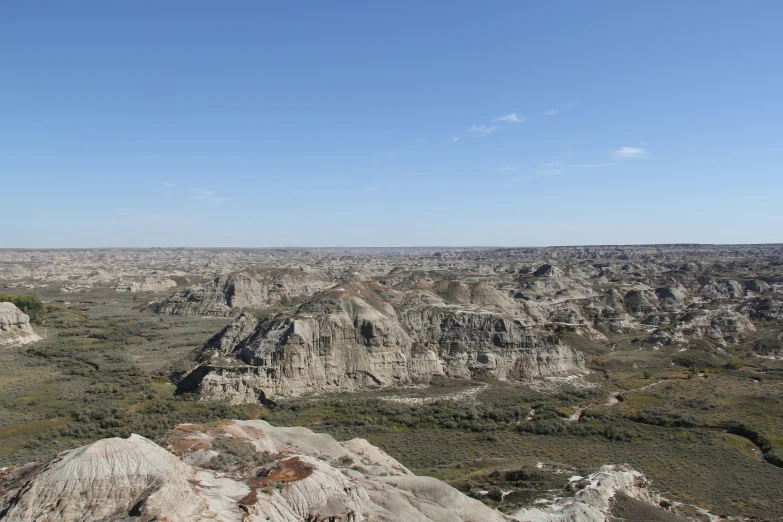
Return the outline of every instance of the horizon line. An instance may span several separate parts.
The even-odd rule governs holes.
[[[672,243],[661,243],[573,244],[549,245],[411,245],[385,246],[246,246],[140,246],[50,247],[0,247],[0,251],[39,250],[173,250],[244,250],[248,249],[259,250],[307,249],[314,250],[384,249],[462,249],[485,250],[489,249],[570,248],[603,247],[657,247],[690,246],[778,246],[783,246],[783,242],[741,243],[709,243],[687,242],[676,242]]]

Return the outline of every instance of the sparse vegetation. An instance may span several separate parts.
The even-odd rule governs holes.
[[[59,451],[105,437],[124,436],[134,432],[160,442],[172,424],[186,422],[206,422],[227,418],[260,418],[268,411],[260,405],[229,406],[225,404],[200,402],[175,396],[174,387],[165,376],[166,361],[173,362],[204,342],[223,321],[213,320],[206,324],[199,318],[160,318],[127,310],[123,303],[132,301],[132,295],[110,295],[97,306],[50,306],[46,316],[47,338],[24,349],[0,350],[0,466],[45,458]]]
[[[258,465],[266,464],[274,461],[276,458],[267,453],[257,452],[253,444],[246,440],[233,437],[219,437],[212,444],[212,449],[219,453],[212,458],[206,467],[213,469],[226,470],[232,469],[239,466]]]

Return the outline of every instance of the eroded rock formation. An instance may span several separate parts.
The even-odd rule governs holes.
[[[0,346],[24,345],[41,339],[32,329],[29,316],[18,309],[13,303],[7,302],[0,302]]]
[[[541,503],[507,516],[433,478],[414,475],[395,459],[361,438],[340,443],[330,436],[300,428],[280,428],[260,421],[230,421],[209,425],[180,424],[168,436],[167,450],[138,435],[103,440],[62,453],[48,463],[0,469],[0,520],[9,522],[62,521],[76,522],[123,521],[299,522],[306,521],[355,522],[371,521],[402,522],[414,521],[473,522],[529,521],[552,522],[600,522],[611,518],[619,494],[674,520],[683,520],[658,506],[659,497],[650,491],[648,481],[639,473],[623,466],[608,466],[581,481],[574,496]]]
[[[358,438],[341,444],[328,435],[316,434],[304,428],[274,428],[263,421],[229,421],[217,426],[180,425],[173,430],[169,443],[170,452],[135,434],[126,439],[106,439],[62,454],[43,466],[27,465],[0,473],[0,519],[8,522],[127,520],[282,522],[312,520],[357,522],[375,520],[400,521],[416,520],[489,522],[507,520],[502,514],[435,479],[416,476],[385,453]],[[234,465],[220,465],[222,454],[233,460],[240,447],[252,460]]]
[[[295,313],[258,320],[244,314],[209,342],[198,358],[202,364],[179,384],[182,390],[197,390],[202,398],[240,403],[253,402],[280,395],[299,395],[306,392],[335,391],[429,381],[433,375],[463,376],[489,375],[501,378],[525,378],[568,374],[584,371],[584,361],[579,352],[564,343],[552,332],[525,325],[520,319],[496,309],[492,312],[485,303],[476,308],[468,296],[478,294],[469,288],[464,291],[466,305],[447,305],[429,285],[391,288],[378,283],[347,283],[318,293],[296,309]]]

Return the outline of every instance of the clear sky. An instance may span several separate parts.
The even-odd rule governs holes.
[[[783,242],[783,5],[782,1],[540,2],[375,1],[345,2],[58,1],[0,3],[0,197],[5,212],[0,247],[215,246],[332,246],[629,244],[675,242],[728,243]]]

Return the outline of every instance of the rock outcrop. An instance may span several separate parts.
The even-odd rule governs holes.
[[[208,425],[180,424],[168,436],[168,451],[139,435],[101,440],[61,454],[48,463],[0,469],[0,520],[6,522],[63,521],[76,522],[121,521],[299,522],[304,521],[354,522],[373,521],[511,522],[516,521],[563,522],[601,522],[613,519],[619,497],[632,500],[660,515],[655,520],[685,520],[658,506],[659,497],[651,492],[645,476],[625,466],[604,466],[599,472],[579,481],[575,496],[535,502],[536,507],[523,509],[508,517],[436,479],[414,475],[394,458],[360,438],[341,443],[328,435],[314,433],[308,429],[273,427],[263,420],[250,421],[229,421]]]
[[[649,481],[640,473],[627,466],[605,465],[599,471],[584,478],[575,476],[572,480],[578,484],[579,490],[571,497],[559,497],[551,503],[542,503],[541,507],[524,508],[511,515],[512,520],[528,522],[583,522],[617,520],[623,519],[614,517],[614,505],[618,496],[623,495],[659,512],[655,520],[684,520],[659,507],[661,498],[651,491]]]
[[[7,302],[0,302],[0,346],[4,346],[24,345],[41,339],[32,329],[29,316],[18,309],[13,303]]]
[[[328,435],[316,434],[305,428],[275,428],[263,421],[229,421],[217,426],[179,425],[173,430],[168,445],[170,452],[140,436],[107,439],[63,453],[44,466],[29,465],[0,471],[0,520],[11,522],[54,521],[92,522],[101,520],[262,522],[338,521],[353,522],[383,520],[388,521],[501,522],[507,517],[434,478],[415,476],[397,461],[359,438],[341,444]],[[250,460],[236,460],[240,453]]]
[[[110,520],[148,513],[162,513],[174,508],[173,520],[192,520],[207,508],[207,503],[188,482],[196,478],[194,470],[167,451],[140,435],[132,435],[127,439],[114,438],[101,440],[87,446],[65,452],[39,469],[28,470],[20,477],[13,471],[6,471],[1,488],[5,495],[0,506],[0,519],[11,521],[56,520],[71,521]]]
[[[501,378],[526,378],[569,374],[584,371],[584,360],[578,351],[564,343],[551,331],[526,326],[521,319],[482,307],[446,305],[429,286],[412,289],[393,289],[377,283],[347,283],[319,293],[298,307],[295,313],[257,320],[243,314],[208,343],[198,358],[202,364],[180,383],[181,391],[198,391],[202,398],[236,403],[255,402],[276,396],[293,396],[307,392],[340,391],[429,381],[432,375],[471,376],[486,375]]]

